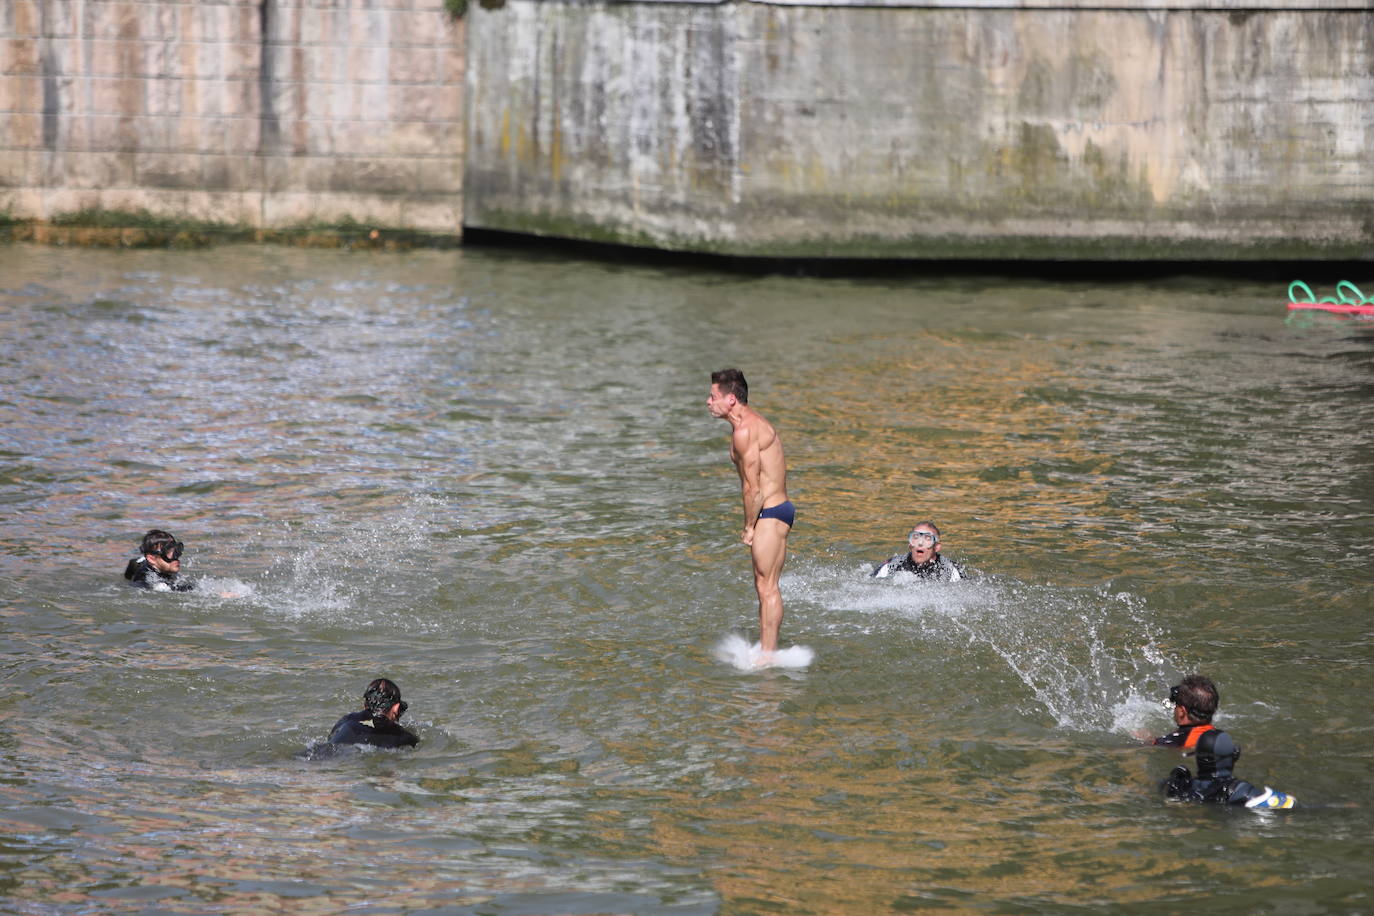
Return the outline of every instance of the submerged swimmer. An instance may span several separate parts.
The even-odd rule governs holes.
[[[377,678],[369,684],[363,696],[364,708],[360,711],[346,714],[335,723],[328,738],[328,745],[368,745],[385,748],[409,747],[418,744],[418,737],[398,724],[399,719],[409,706],[401,700],[400,687],[386,678]]]
[[[925,521],[916,525],[909,534],[908,541],[910,549],[905,555],[898,554],[877,566],[870,575],[876,578],[887,578],[898,572],[907,572],[922,580],[939,581],[959,581],[968,577],[959,563],[942,555],[940,551],[940,531],[932,522]]]
[[[1161,789],[1168,798],[1268,809],[1293,808],[1295,801],[1293,797],[1266,787],[1260,788],[1233,776],[1232,770],[1242,751],[1228,734],[1211,724],[1219,703],[1219,695],[1213,682],[1205,676],[1190,675],[1172,689],[1164,706],[1172,708],[1177,730],[1161,737],[1150,737],[1147,731],[1136,735],[1154,746],[1181,747],[1185,756],[1195,756],[1197,764],[1196,776],[1185,766],[1177,766],[1161,784]]]
[[[124,577],[137,587],[158,591],[173,591],[184,592],[193,590],[195,584],[180,577],[181,563],[180,558],[184,549],[184,544],[167,532],[159,529],[152,529],[145,534],[140,545],[140,556],[129,561],[124,572]]]
[[[736,368],[713,372],[707,406],[713,416],[728,421],[732,428],[729,455],[737,470],[741,484],[744,518],[741,540],[750,547],[755,584],[759,605],[761,663],[767,663],[776,649],[784,612],[779,583],[786,556],[786,541],[795,519],[795,509],[786,494],[786,468],[782,445],[774,427],[748,404],[748,387],[743,373]]]

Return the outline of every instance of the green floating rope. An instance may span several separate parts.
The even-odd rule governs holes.
[[[1288,291],[1290,306],[1313,306],[1324,305],[1347,306],[1374,306],[1374,298],[1367,297],[1356,285],[1347,280],[1341,280],[1336,284],[1336,297],[1323,297],[1318,299],[1312,289],[1301,280],[1295,280],[1290,285]],[[1295,293],[1297,289],[1307,297],[1300,300]]]

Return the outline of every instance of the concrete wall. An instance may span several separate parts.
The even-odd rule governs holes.
[[[1210,8],[1166,9],[1049,6],[1046,0],[940,6],[808,6],[786,3],[506,2],[469,11],[466,226],[751,256],[1169,258],[1374,257],[1374,19],[1365,3],[1330,0],[1287,10],[1279,0],[1209,3]]]
[[[0,216],[46,219],[84,209],[147,210],[157,215],[274,228],[347,219],[399,228],[457,234],[461,221],[463,24],[450,19],[441,0],[0,0]]]

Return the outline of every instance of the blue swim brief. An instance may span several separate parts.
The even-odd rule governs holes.
[[[774,519],[782,521],[790,527],[794,524],[796,511],[793,503],[789,500],[780,504],[763,509],[759,512],[758,519]]]

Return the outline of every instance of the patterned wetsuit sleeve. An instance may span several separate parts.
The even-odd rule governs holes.
[[[940,555],[936,561],[939,571],[940,580],[949,582],[960,581],[966,577],[962,567],[959,563],[947,557]]]
[[[902,555],[896,555],[877,565],[871,573],[871,577],[884,578],[889,576],[898,569],[899,563]]]

